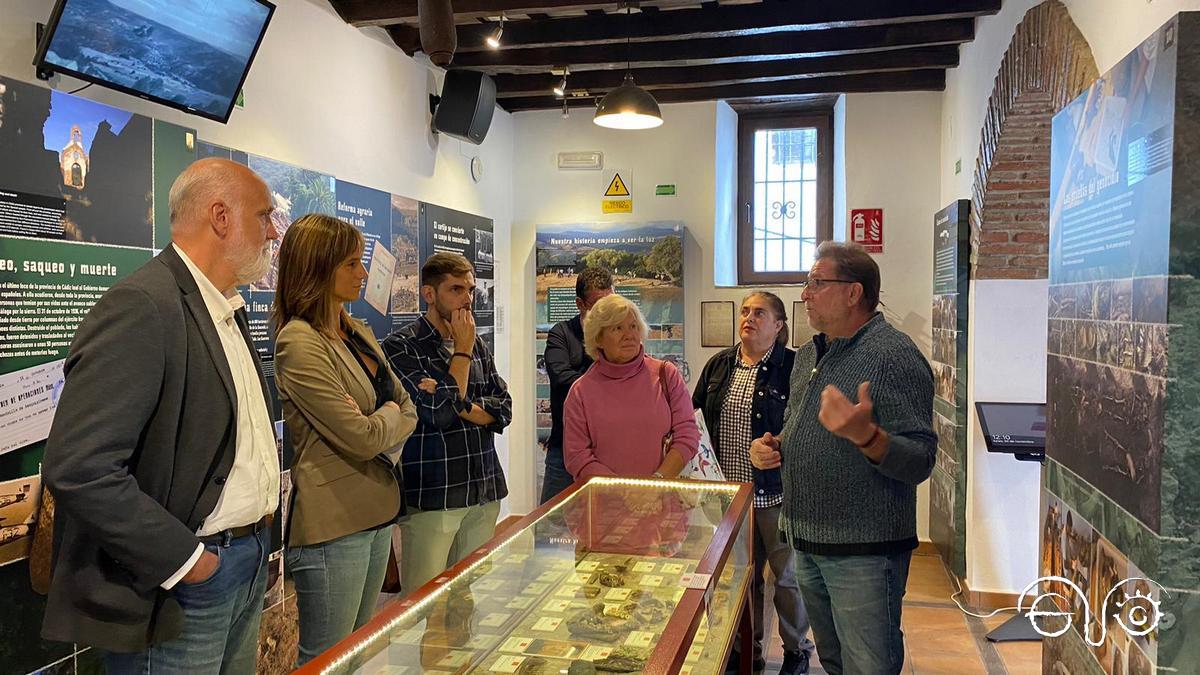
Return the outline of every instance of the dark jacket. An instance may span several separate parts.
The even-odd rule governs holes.
[[[768,359],[758,370],[753,403],[752,435],[755,439],[767,433],[780,434],[789,396],[789,383],[796,352],[778,343]],[[693,406],[702,410],[716,452],[720,452],[718,427],[721,413],[739,355],[740,344],[717,353],[709,360],[701,373],[693,394]],[[777,495],[783,493],[780,469],[763,470],[753,468],[755,495]]]
[[[52,574],[42,631],[45,639],[84,644],[119,652],[132,652],[175,637],[182,631],[183,613],[172,594],[159,586],[185,564],[200,543],[195,533],[218,501],[235,456],[237,400],[231,372],[211,316],[192,275],[171,246],[106,292],[78,327],[65,363],[65,384],[45,449],[42,477],[56,501]],[[234,316],[251,353],[255,354],[243,309]],[[258,369],[265,400],[272,400]]]
[[[552,428],[547,444],[548,448],[563,448],[563,412],[564,404],[571,387],[588,369],[594,361],[584,352],[582,323],[579,314],[570,320],[557,323],[548,333],[544,357],[544,361],[550,383]]]

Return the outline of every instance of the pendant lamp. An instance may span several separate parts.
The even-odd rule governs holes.
[[[651,94],[634,83],[629,60],[629,39],[627,35],[627,71],[621,85],[608,93],[600,100],[593,120],[595,124],[606,128],[636,130],[654,128],[664,123],[657,102]],[[632,3],[626,6],[628,17]]]

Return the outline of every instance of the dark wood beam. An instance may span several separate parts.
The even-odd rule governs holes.
[[[773,6],[790,15],[793,22],[815,28],[863,26],[907,20],[928,20],[952,18],[965,18],[993,14],[999,11],[1002,0],[794,0],[788,1],[769,0],[741,5],[745,7]],[[512,15],[552,14],[557,11],[598,9],[617,10],[617,1],[601,2],[594,0],[455,0],[454,7],[457,23],[468,23],[480,17],[494,17],[504,13]],[[417,23],[417,0],[330,0],[338,14],[351,25],[359,26]],[[724,11],[739,6],[726,2],[719,6],[703,7],[697,11]],[[641,16],[651,15],[661,7],[648,4]],[[668,0],[660,3],[666,8],[687,3]]]
[[[974,21],[969,18],[943,21],[766,34],[749,37],[729,37],[689,40],[672,40],[634,43],[628,50],[628,58],[643,67],[674,61],[706,62],[752,60],[773,56],[778,58],[831,55],[932,45],[959,44],[971,41],[974,36]],[[454,66],[475,68],[492,74],[502,72],[520,72],[521,67],[556,65],[616,65],[622,63],[627,55],[624,44],[607,44],[563,47],[513,48],[475,52],[462,52],[455,55]]]
[[[842,75],[866,72],[880,72],[957,66],[959,61],[958,47],[952,45],[939,46],[833,56],[783,60],[756,61],[698,66],[679,66],[634,69],[633,74],[637,84],[648,89],[729,84],[759,80]],[[500,98],[543,96],[561,82],[561,77],[547,73],[525,75],[501,74],[493,76]],[[572,90],[606,91],[619,86],[625,73],[624,69],[574,71],[568,77],[568,88]]]
[[[889,73],[874,73],[822,78],[812,78],[707,87],[657,90],[654,95],[659,104],[668,103],[716,100],[745,99],[769,100],[815,94],[909,91],[940,91],[945,89],[945,71],[940,69],[928,69]],[[505,99],[499,102],[503,108],[511,112],[542,109],[561,109],[564,100],[549,95]],[[595,98],[573,99],[567,100],[568,106],[593,108]]]
[[[504,43],[518,49],[547,46],[600,44],[622,41],[628,38],[634,41],[651,41],[665,39],[693,39],[758,35],[768,33],[859,27],[866,25],[883,25],[882,20],[871,23],[815,23],[799,14],[795,2],[772,2],[749,5],[726,6],[710,9],[683,9],[665,12],[624,15],[612,14],[540,21],[513,21],[506,24]],[[488,49],[483,41],[491,30],[489,25],[459,25],[457,32],[459,53]],[[909,22],[918,17],[930,21],[970,18],[964,15],[942,13],[925,15],[903,15],[897,23]],[[973,0],[967,3],[973,13],[1000,7],[996,0]],[[410,53],[419,48],[419,42],[399,45]],[[845,2],[849,6],[858,6],[855,2]]]

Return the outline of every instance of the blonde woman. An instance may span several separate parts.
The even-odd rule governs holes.
[[[404,508],[396,464],[403,444],[416,427],[416,410],[410,398],[391,371],[374,335],[364,323],[349,317],[343,305],[358,298],[367,273],[361,261],[365,240],[355,227],[330,216],[310,213],[289,226],[280,248],[278,284],[273,316],[276,333],[276,379],[284,415],[296,451],[290,474],[294,485],[286,559],[295,581],[299,611],[300,635],[299,664],[304,664],[368,621],[373,612],[389,560],[392,526]]]
[[[675,478],[698,450],[699,432],[693,416],[691,397],[681,375],[672,364],[647,356],[642,345],[649,332],[644,318],[635,303],[619,295],[610,295],[599,300],[590,310],[584,322],[585,351],[595,362],[572,387],[564,405],[564,458],[567,469],[576,480],[605,475]]]

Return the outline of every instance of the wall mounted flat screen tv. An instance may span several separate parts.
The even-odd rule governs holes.
[[[41,40],[35,62],[39,69],[62,73],[224,123],[228,119],[276,6],[265,0],[57,0]]]

